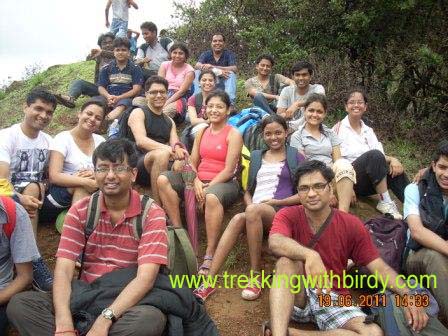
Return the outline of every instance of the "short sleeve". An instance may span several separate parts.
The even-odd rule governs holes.
[[[199,63],[206,64],[207,60],[207,52],[204,52],[199,56],[198,61]]]
[[[247,93],[251,88],[254,88],[254,79],[253,77],[248,79],[245,82],[245,89]]]
[[[290,146],[295,148],[300,151],[303,151],[304,147],[303,148],[302,138],[302,134],[301,129],[299,129],[292,134],[290,141]]]
[[[50,143],[50,145],[49,149],[60,153],[65,157],[67,156],[68,150],[68,138],[66,137],[70,136],[68,132],[64,131],[64,132],[57,134],[54,138]]]
[[[139,60],[144,58],[145,56],[143,50],[140,48],[138,48],[136,56],[136,60]]]
[[[194,68],[189,64],[187,62],[186,66],[186,70],[185,72],[186,74],[190,72],[194,72]]]
[[[326,130],[332,147],[339,146],[342,142],[342,141],[336,133],[331,129],[328,129]]]
[[[86,208],[88,204],[88,199],[87,201],[83,199],[74,204],[69,210],[65,216],[63,228],[56,256],[58,258],[62,257],[71,260],[76,261],[83,249],[86,242],[84,231],[84,225],[80,218],[80,214],[78,208],[81,203],[82,208]]]
[[[235,53],[231,52],[233,51],[228,51],[228,52],[227,60],[228,66],[232,66],[236,65],[237,62]]]
[[[415,215],[420,216],[419,206],[420,202],[420,196],[417,184],[412,183],[408,185],[405,189],[404,193],[403,216],[405,220],[409,215]]]
[[[0,131],[0,161],[3,162],[10,164],[11,160],[11,156],[13,151],[12,148],[13,150],[12,138],[9,134],[9,129],[5,129]]]
[[[106,88],[109,84],[108,69],[108,65],[105,65],[107,66],[102,67],[99,72],[98,85],[99,86]]]
[[[187,106],[195,107],[196,99],[195,95],[193,95],[189,97],[187,102]]]
[[[28,214],[24,208],[20,204],[16,203],[16,225],[13,232],[11,237],[10,244],[12,259],[15,264],[19,263],[23,263],[30,262],[40,257],[34,236],[30,219]]]
[[[353,222],[349,230],[350,236],[349,242],[351,242],[351,252],[349,258],[353,260],[356,265],[361,266],[365,266],[374,260],[380,257],[379,253],[376,247],[373,243],[369,233],[362,222],[356,217],[352,215],[352,220]]]
[[[290,86],[282,90],[277,104],[277,108],[288,108],[289,106],[289,100],[290,90]]]
[[[318,84],[316,84],[314,91],[314,93],[324,95],[326,94],[325,89],[322,85]]]
[[[289,78],[286,77],[280,74],[276,74],[275,76],[275,80],[279,85],[281,84],[285,85],[289,85]],[[272,87],[271,89],[273,89]]]
[[[277,212],[275,216],[274,217],[271,229],[269,234],[270,236],[274,234],[280,234],[286,237],[291,238],[292,238],[292,224],[290,220],[291,216],[289,213],[290,212],[296,208],[294,207],[286,207]]]
[[[141,85],[141,87],[144,83],[144,80],[143,73],[141,68],[135,65],[133,65],[132,82],[133,85]]]

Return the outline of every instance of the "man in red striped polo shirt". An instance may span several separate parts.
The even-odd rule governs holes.
[[[114,270],[134,266],[138,267],[136,276],[123,290],[109,307],[105,307],[101,315],[97,318],[88,335],[161,335],[165,326],[166,318],[159,309],[146,305],[135,305],[151,290],[161,265],[167,265],[168,246],[164,211],[153,202],[147,216],[143,220],[141,240],[134,238],[132,219],[142,212],[139,194],[131,188],[137,174],[137,157],[134,147],[128,140],[107,140],[98,147],[93,154],[93,161],[95,168],[95,178],[101,192],[98,203],[100,211],[99,218],[93,231],[86,241],[84,228],[86,223],[89,197],[83,199],[73,205],[67,214],[57,254],[53,292],[53,298],[46,293],[26,292],[14,297],[8,308],[8,316],[21,335],[76,335],[70,309],[71,282],[73,278],[77,257],[84,251],[81,279],[89,283],[101,276]]]

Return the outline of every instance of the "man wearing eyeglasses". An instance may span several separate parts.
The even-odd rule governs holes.
[[[157,186],[157,179],[161,172],[168,170],[169,162],[175,160],[182,160],[184,157],[184,151],[177,143],[179,142],[175,122],[163,112],[163,108],[167,100],[168,86],[168,82],[163,78],[159,76],[152,76],[145,82],[146,100],[147,105],[142,105],[131,112],[128,121],[128,128],[126,138],[136,143],[139,150],[139,157],[137,167],[138,171],[136,183],[142,186],[151,186],[151,194],[153,199],[160,204]]]
[[[70,308],[71,285],[78,256],[84,251],[83,262],[80,279],[89,283],[112,271],[134,266],[138,266],[136,276],[121,292],[109,306],[105,307],[93,324],[88,335],[131,335],[160,336],[164,330],[166,318],[160,310],[151,305],[136,305],[152,288],[160,267],[167,264],[167,240],[165,212],[153,202],[143,223],[141,239],[137,240],[132,233],[132,219],[143,211],[139,194],[131,188],[137,176],[137,157],[133,144],[125,139],[107,141],[98,146],[93,155],[95,179],[101,192],[99,198],[100,214],[92,233],[86,239],[85,228],[90,197],[84,198],[71,207],[66,217],[57,254],[53,292],[53,297],[47,293],[27,292],[14,296],[7,308],[8,318],[21,335],[77,335]]]
[[[329,292],[332,302],[338,302],[338,296],[351,293],[343,285],[342,279],[349,257],[359,266],[366,266],[373,273],[385,279],[388,287],[399,295],[409,294],[409,290],[401,280],[397,280],[397,274],[380,258],[379,254],[362,222],[355,216],[330,208],[330,201],[333,191],[331,185],[334,174],[323,162],[312,160],[300,163],[296,175],[298,195],[302,205],[288,207],[279,211],[274,218],[269,239],[269,247],[279,258],[270,294],[271,325],[265,335],[281,336],[290,335],[308,335],[304,331],[288,328],[290,317],[297,322],[315,322],[320,330],[333,335],[383,335],[379,326],[373,323],[368,324],[364,323],[366,316],[359,307],[336,305],[324,307],[318,303],[323,287],[332,288]],[[304,275],[309,279],[321,277],[322,282],[317,281],[316,287],[303,289],[295,297],[290,288],[279,280],[285,278],[289,280],[296,275]],[[416,332],[424,328],[428,320],[424,309],[409,305],[404,311],[411,328]],[[331,284],[328,276],[331,272],[340,278],[340,284],[334,276]],[[390,287],[398,283],[403,289]],[[319,230],[324,227],[319,238]]]

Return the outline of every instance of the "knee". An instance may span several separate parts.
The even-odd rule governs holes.
[[[40,188],[38,184],[39,183],[32,183],[28,184],[23,191],[22,194],[32,196],[38,198],[40,197]]]
[[[11,322],[19,320],[22,316],[23,312],[24,314],[23,304],[28,301],[28,296],[26,295],[26,291],[21,293],[15,294],[10,300],[7,306],[6,311],[8,318]]]
[[[383,336],[384,334],[380,326],[374,323],[368,325],[364,324],[364,328],[361,330],[360,335],[365,336]]]
[[[157,179],[157,185],[160,191],[161,190],[167,190],[170,183],[168,179],[165,175],[160,175]]]
[[[376,149],[375,150],[371,150],[366,153],[366,154],[370,160],[371,160],[374,162],[378,162],[382,161],[386,162],[384,154],[380,151]]]
[[[295,273],[296,275],[299,271],[299,268],[296,262],[286,257],[280,257],[277,261],[275,266],[276,274],[290,274]]]
[[[247,220],[251,220],[258,216],[259,216],[259,209],[258,204],[251,204],[246,207],[246,211],[245,212]]]
[[[338,182],[343,178],[347,178],[351,180],[354,183],[356,183],[356,174],[354,169],[352,165],[348,160],[344,159],[340,159],[336,160],[333,165],[333,171],[335,175],[335,181]]]
[[[424,251],[425,255],[424,262],[426,267],[430,266],[430,267],[434,269],[434,271],[446,268],[446,266],[448,263],[448,258],[439,252],[432,249],[426,249],[426,251]]]
[[[132,324],[133,331],[132,336],[161,336],[165,328],[166,322],[166,316],[158,309],[154,307],[150,306],[137,306],[132,308],[132,313],[135,315],[135,319]],[[150,323],[147,322],[150,321]]]
[[[207,194],[205,198],[205,209],[207,210],[216,209],[222,206],[219,200],[216,195],[212,194]]]

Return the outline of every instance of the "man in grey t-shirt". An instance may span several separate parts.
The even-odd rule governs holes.
[[[303,107],[305,102],[309,95],[313,94],[313,93],[325,95],[325,90],[323,86],[319,84],[310,84],[314,69],[313,65],[305,61],[299,61],[292,67],[291,72],[292,79],[294,80],[295,84],[287,87],[282,90],[277,105],[277,114],[278,114],[293,122],[289,126],[295,130],[304,122],[301,122],[303,114]],[[294,121],[299,120],[299,123]]]
[[[40,258],[29,217],[25,209],[19,204],[15,202],[16,212],[16,225],[9,239],[4,231],[4,226],[8,221],[8,217],[3,204],[2,200],[0,200],[0,335],[4,334],[7,323],[6,310],[6,306],[12,296],[24,290],[30,285],[33,278],[32,260]]]

